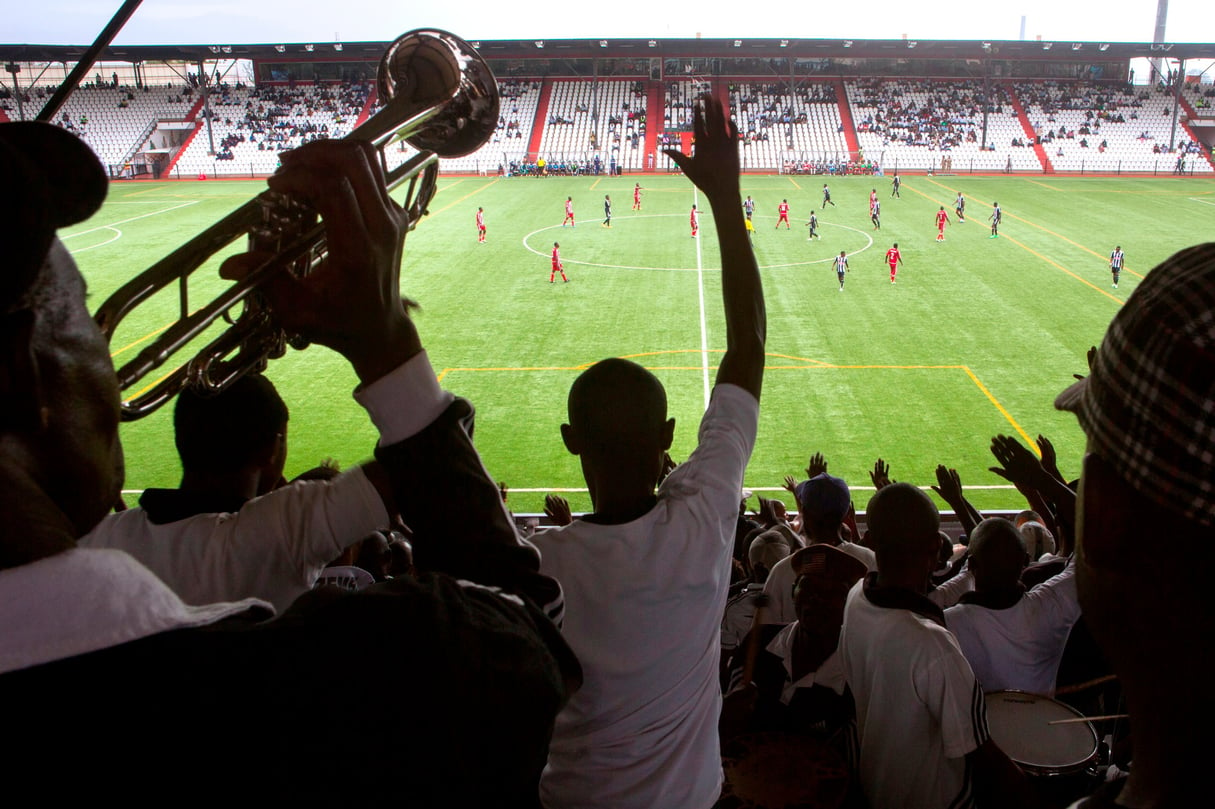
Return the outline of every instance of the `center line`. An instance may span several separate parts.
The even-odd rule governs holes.
[[[705,298],[703,278],[703,264],[700,238],[698,233],[695,239],[696,247],[701,343],[701,351],[705,410],[709,406],[711,394],[709,374],[709,362],[707,338],[707,329],[705,309]],[[700,214],[698,192],[694,185],[694,202]]]

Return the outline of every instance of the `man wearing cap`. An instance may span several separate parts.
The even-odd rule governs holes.
[[[409,217],[388,197],[377,153],[367,143],[321,140],[284,155],[270,186],[316,208],[325,225],[329,256],[307,280],[283,279],[265,291],[284,325],[342,353],[362,381],[357,396],[379,429],[385,490],[413,530],[418,563],[433,572],[348,593],[312,592],[272,622],[259,600],[189,606],[123,551],[78,548],[75,543],[116,503],[123,476],[117,382],[104,338],[85,307],[84,281],[54,230],[91,217],[106,195],[105,175],[95,156],[76,137],[45,123],[5,123],[0,132],[0,234],[8,252],[0,276],[0,492],[5,514],[0,540],[0,689],[5,695],[5,725],[22,738],[6,752],[6,770],[70,803],[117,795],[134,804],[246,802],[263,805],[350,802],[347,780],[315,778],[319,761],[328,772],[347,773],[366,767],[368,750],[393,763],[395,778],[360,780],[357,801],[477,806],[533,804],[554,718],[579,679],[578,664],[541,608],[560,611],[560,587],[538,572],[538,554],[520,541],[470,440],[471,406],[441,390],[399,296],[399,263]],[[385,681],[418,699],[385,701],[374,714],[318,710],[325,702]],[[237,277],[259,258],[245,255],[224,268]],[[461,512],[461,529],[453,532],[445,514]],[[65,778],[63,752],[78,749]]]
[[[1197,683],[1212,668],[1211,638],[1215,636],[1215,609],[1210,594],[1210,577],[1215,561],[1215,319],[1215,243],[1183,249],[1147,274],[1114,318],[1092,362],[1090,375],[1060,395],[1055,406],[1075,413],[1088,439],[1081,480],[1076,572],[1080,602],[1088,624],[1119,677],[1128,702],[1134,734],[1134,767],[1125,782],[1115,782],[1077,805],[1087,808],[1192,806],[1205,800],[1208,762],[1206,738],[1215,718],[1215,697]]]
[[[729,690],[723,705],[723,724],[732,723],[735,731],[783,730],[793,732],[832,732],[853,718],[851,700],[845,697],[845,684],[837,647],[847,593],[867,572],[865,564],[834,546],[820,543],[799,551],[794,592],[796,621],[785,625],[765,624],[757,628],[762,651],[756,659],[752,683],[742,683],[750,637],[744,640],[731,660]]]
[[[852,507],[850,492],[845,480],[823,472],[799,484],[795,489],[801,520],[801,529],[808,545],[825,544],[835,547],[864,564],[867,570],[876,570],[876,559],[872,550],[842,538],[841,529],[844,519]],[[776,565],[770,573],[763,592],[770,598],[770,606],[765,612],[764,623],[787,624],[797,619],[793,599],[793,585],[796,579],[793,557],[789,557]]]
[[[983,690],[947,627],[940,607],[925,596],[940,551],[939,514],[933,501],[917,487],[895,482],[879,490],[869,502],[867,516],[870,535],[876,549],[878,570],[850,590],[838,644],[845,679],[854,696],[859,740],[859,781],[870,806],[886,809],[921,809],[925,807],[1032,807],[1021,773],[988,736]]]

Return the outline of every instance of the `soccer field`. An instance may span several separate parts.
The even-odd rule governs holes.
[[[956,467],[979,508],[1018,508],[1020,496],[989,471],[989,438],[998,433],[1052,438],[1065,474],[1077,475],[1084,441],[1073,417],[1053,411],[1053,397],[1084,368],[1086,349],[1099,341],[1110,319],[1150,268],[1180,248],[1215,237],[1215,180],[906,176],[895,200],[888,177],[827,177],[836,206],[820,210],[822,176],[746,176],[741,189],[756,200],[754,248],[763,273],[768,315],[768,358],[757,443],[745,484],[759,492],[779,489],[785,474],[800,475],[811,452],[822,451],[831,469],[855,486],[858,509],[867,502],[868,471],[881,455],[895,479],[928,486],[938,463]],[[716,233],[709,210],[702,210],[700,239],[691,238],[687,218],[692,205],[707,206],[682,176],[559,178],[444,178],[430,213],[407,239],[401,291],[422,303],[417,323],[444,386],[472,400],[478,409],[476,440],[491,474],[509,485],[515,512],[540,512],[545,492],[563,492],[577,512],[590,508],[577,460],[566,453],[559,435],[568,387],[580,370],[606,356],[630,356],[663,379],[677,426],[672,454],[678,461],[690,452],[725,339]],[[90,283],[90,306],[95,308],[119,285],[264,188],[261,182],[114,183],[106,205],[92,220],[60,233]],[[350,396],[356,378],[329,349],[313,347],[272,363],[269,373],[291,408],[289,477],[331,456],[346,466],[371,455],[375,433]],[[127,491],[178,484],[170,407],[122,428],[127,454]],[[129,319],[112,343],[116,364],[127,359],[173,316],[176,290]],[[941,204],[951,213],[958,190],[967,197],[967,222],[950,224],[943,243],[935,243],[934,215]],[[221,285],[211,268],[190,282],[191,308],[203,305]],[[547,283],[552,242],[559,241],[569,283]],[[1112,289],[1107,257],[1117,243],[1127,256],[1119,289]],[[882,256],[897,241],[905,262],[892,286]],[[852,269],[840,293],[831,261],[845,249]],[[871,187],[882,201],[882,228],[873,231],[867,208]],[[999,238],[989,238],[988,214],[997,199],[1005,214]],[[774,228],[781,199],[790,202],[792,229]],[[822,240],[808,242],[804,221],[817,210]],[[565,197],[574,199],[577,227],[561,227]],[[478,245],[473,215],[484,207],[488,241]],[[601,227],[605,194],[613,200],[612,228]],[[644,208],[632,212],[632,187],[641,181]]]

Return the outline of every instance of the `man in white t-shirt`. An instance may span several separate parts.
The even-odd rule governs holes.
[[[896,483],[879,490],[867,508],[868,526],[877,551],[878,570],[852,588],[847,601],[839,645],[845,678],[855,698],[859,744],[859,781],[870,806],[886,809],[920,809],[924,807],[1031,806],[1022,774],[989,737],[983,692],[954,637],[946,628],[941,608],[924,596],[939,553],[939,513],[929,497],[912,485]]]
[[[706,96],[696,103],[696,156],[667,152],[712,204],[721,252],[727,347],[708,408],[701,422],[697,449],[655,489],[675,425],[666,416],[666,393],[657,378],[636,363],[611,358],[595,365],[577,378],[569,394],[569,424],[561,426],[564,443],[580,460],[595,511],[568,526],[535,535],[543,571],[561,581],[567,596],[563,633],[584,667],[584,687],[557,717],[548,762],[541,780],[541,800],[546,807],[682,807],[708,809],[719,799],[722,779],[717,725],[721,699],[718,671],[720,620],[726,599],[742,477],[755,440],[764,361],[765,315],[758,268],[746,234],[740,199],[736,130],[720,103]]]
[[[843,539],[840,534],[843,521],[852,506],[850,491],[845,481],[823,472],[799,484],[795,489],[801,520],[802,532],[809,546],[820,543],[832,545],[863,563],[869,572],[876,570],[876,559],[873,550]],[[764,613],[764,622],[771,624],[789,624],[797,619],[793,595],[793,587],[797,577],[794,561],[795,554],[778,563],[771,571],[763,591],[769,598],[769,607]]]
[[[1053,694],[1059,666],[1071,629],[1080,616],[1073,566],[1070,562],[1063,572],[1028,591],[1018,581],[1027,557],[1021,534],[1011,521],[990,517],[979,524],[971,536],[969,565],[975,580],[975,590],[962,596],[960,603],[945,610],[946,621],[985,692],[1011,689],[1046,695]]]

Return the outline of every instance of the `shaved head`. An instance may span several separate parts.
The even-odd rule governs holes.
[[[571,427],[585,440],[594,444],[624,440],[629,442],[652,440],[661,433],[667,412],[667,401],[664,386],[653,374],[634,362],[612,357],[597,363],[578,377],[571,388],[568,399],[568,414]]]
[[[933,501],[917,487],[904,483],[894,483],[879,490],[869,502],[867,509],[867,522],[877,557],[879,570],[884,575],[889,571],[903,570],[909,566],[917,568],[925,565],[924,578],[935,568],[940,545],[939,527],[940,523],[939,513]]]
[[[988,518],[979,523],[972,533],[969,545],[972,569],[975,575],[977,587],[983,589],[1011,587],[1018,581],[1027,559],[1026,549],[1021,533],[1011,521],[1001,518]]]

